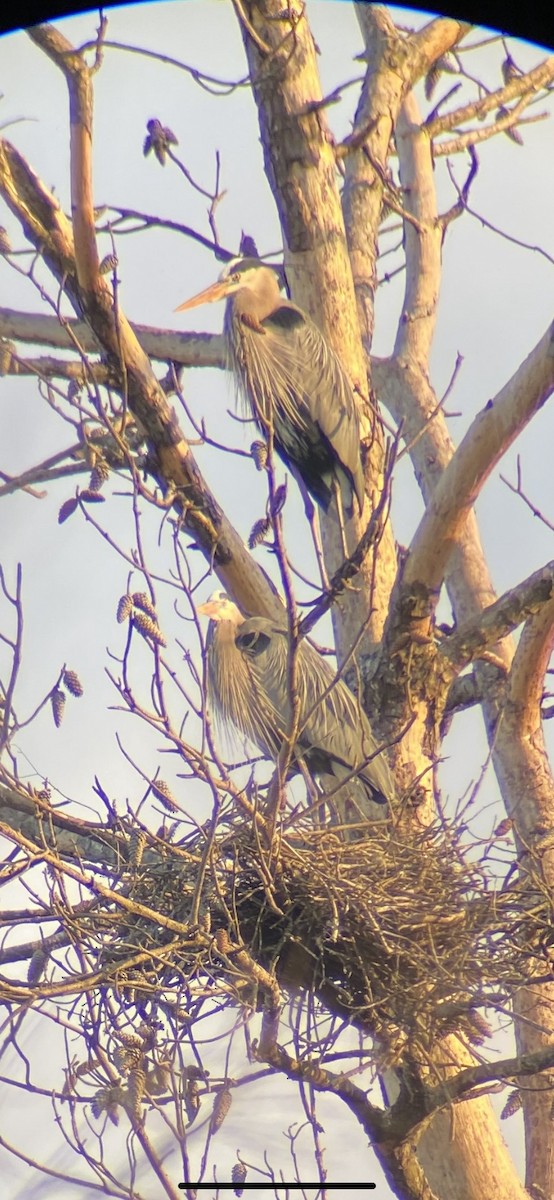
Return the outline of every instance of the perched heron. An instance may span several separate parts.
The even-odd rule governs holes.
[[[369,801],[384,803],[394,796],[394,785],[388,764],[372,733],[367,717],[344,682],[336,679],[332,669],[309,643],[302,640],[298,646],[296,680],[300,714],[299,727],[290,773],[298,771],[298,760],[303,759],[313,775],[318,776],[324,794],[340,788],[326,803],[340,824],[363,821],[373,814]],[[291,710],[288,679],[289,637],[286,624],[260,617],[246,618],[224,592],[218,590],[198,610],[211,618],[207,642],[208,692],[216,716],[254,743],[266,758],[276,760],[290,724]]]
[[[244,258],[229,262],[217,282],[177,307],[178,312],[227,297],[224,323],[230,366],[242,395],[264,437],[272,433],[275,449],[294,475],[301,478],[309,493],[326,511],[334,494],[340,509],[352,514],[354,494],[361,512],[364,501],[364,479],[360,453],[360,429],[350,382],[338,358],[311,319],[298,307],[281,296],[279,280],[274,270],[254,258]]]

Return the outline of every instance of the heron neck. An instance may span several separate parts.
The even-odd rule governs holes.
[[[219,621],[215,623],[212,636],[217,642],[220,652],[224,653],[230,646],[236,652],[235,640],[239,626],[237,623],[232,620],[228,619]]]
[[[254,319],[260,323],[272,313],[281,301],[277,280],[273,273],[268,270],[267,275],[260,273],[255,292],[250,288],[241,288],[235,293],[233,306],[234,312],[238,317],[246,316]]]

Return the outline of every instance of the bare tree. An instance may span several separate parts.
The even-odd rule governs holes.
[[[42,1107],[76,1161],[62,1170],[0,1136],[0,1147],[61,1188],[128,1198],[195,1196],[197,1181],[242,1182],[305,1178],[296,1125],[288,1124],[289,1163],[277,1162],[264,1128],[231,1160],[220,1130],[235,1099],[261,1094],[278,1109],[283,1081],[292,1082],[322,1197],[333,1194],[324,1159],[339,1102],[373,1148],[363,1172],[381,1167],[393,1196],[415,1200],[517,1200],[554,1194],[551,1114],[554,1077],[551,904],[554,789],[541,723],[553,712],[544,686],[554,639],[554,562],[549,562],[496,597],[473,509],[489,476],[553,391],[552,327],[453,444],[442,399],[432,390],[430,367],[445,240],[453,223],[472,220],[479,145],[507,135],[521,156],[526,124],[542,119],[554,78],[553,57],[523,71],[500,34],[502,75],[493,91],[478,78],[478,49],[491,40],[460,21],[437,17],[415,32],[397,27],[384,7],[356,7],[363,43],[353,130],[340,141],[332,133],[333,106],[343,89],[323,96],[309,16],[300,2],[233,0],[285,255],[280,263],[293,300],[314,319],[351,380],[361,426],[367,502],[342,531],[333,511],[310,518],[323,543],[321,580],[299,569],[288,533],[277,461],[252,448],[266,492],[246,545],[197,464],[206,445],[232,465],[239,489],[252,455],[218,441],[207,418],[199,417],[184,381],[185,367],[225,367],[223,338],[134,327],[123,312],[117,253],[124,236],[165,222],[137,209],[97,208],[92,176],[94,81],[109,54],[132,50],[110,42],[110,19],[102,17],[94,41],[75,47],[53,26],[34,27],[28,36],[66,83],[70,107],[71,218],[13,141],[0,141],[0,192],[22,235],[14,247],[2,231],[3,279],[24,276],[50,312],[0,311],[2,373],[35,384],[56,428],[57,449],[21,470],[1,468],[0,496],[23,497],[30,514],[48,493],[60,502],[51,554],[68,526],[95,530],[123,582],[107,665],[118,727],[131,714],[161,765],[150,773],[117,736],[136,778],[136,795],[124,800],[98,763],[94,818],[82,795],[67,801],[48,780],[25,781],[20,748],[45,707],[58,728],[68,707],[87,704],[86,681],[65,661],[43,691],[28,689],[22,567],[0,565],[2,596],[0,741],[5,935],[0,953],[3,1059],[20,1065],[1,1077]],[[290,708],[295,714],[298,644],[327,613],[332,617],[338,677],[353,687],[394,770],[397,796],[353,837],[319,819],[318,795],[284,779],[294,740],[291,726],[276,765],[265,771],[250,746],[225,757],[205,700],[205,640],[196,597],[211,574],[246,613],[286,621],[291,632]],[[475,833],[479,787],[455,805],[442,802],[438,769],[443,739],[461,711],[480,707],[505,813]],[[205,195],[210,233],[166,221],[167,231],[203,245],[213,264],[262,247],[222,245],[216,221],[223,188],[203,189],[194,178],[172,130],[153,116],[143,149]],[[408,550],[397,547],[389,514],[400,457],[409,459],[425,508]],[[397,273],[405,283],[393,352],[386,358],[372,356],[376,288]],[[490,1095],[508,1087],[504,1116],[523,1108],[527,1158],[525,1187],[503,1141]],[[53,1052],[66,1055],[65,1076],[36,1082],[49,1030]],[[519,470],[507,486],[551,530]],[[516,1052],[499,1060],[491,1036],[513,1023]],[[239,86],[185,66],[200,87]],[[58,587],[53,598],[69,628],[80,623]],[[442,212],[436,194],[447,180],[452,200]],[[310,613],[302,619],[298,599],[309,591]],[[99,235],[107,236],[112,250],[100,261]]]

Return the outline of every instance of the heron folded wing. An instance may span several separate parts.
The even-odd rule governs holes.
[[[369,822],[380,819],[381,815],[359,779],[350,780],[341,786],[335,773],[320,774],[319,781],[322,794],[322,804],[320,812],[320,819],[324,824],[333,827],[343,827],[341,839],[350,842],[367,837],[367,826]]]
[[[374,736],[367,716],[356,697],[341,679],[337,679],[332,669],[308,643],[302,643],[301,650],[307,661],[307,670],[301,675],[311,681],[309,694],[304,697],[303,712],[306,717],[300,736],[304,744],[312,748],[312,757],[316,762],[316,750],[327,757],[328,761],[346,767],[346,773],[357,771],[365,789],[378,804],[391,799],[395,793],[395,787],[388,763]],[[334,764],[330,769],[335,772]]]
[[[313,373],[308,385],[310,413],[313,420],[330,446],[336,459],[348,477],[349,484],[356,495],[361,512],[364,502],[365,488],[360,449],[360,426],[351,384],[339,359],[312,321],[307,321],[304,333],[304,355],[308,364],[318,363],[317,375]]]
[[[338,780],[351,776],[347,787],[351,786],[352,795],[361,800],[363,796],[374,803],[383,804],[393,797],[394,787],[388,764],[381,753],[376,753],[378,747],[364,718],[361,728],[351,727],[347,722],[339,725],[331,717],[326,723],[324,739],[318,737],[316,743],[313,738],[314,730],[309,720],[299,740],[310,769],[321,777],[326,774],[335,778],[335,787]]]

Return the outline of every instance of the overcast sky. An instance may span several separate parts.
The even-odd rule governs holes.
[[[145,788],[115,747],[115,728],[147,776],[160,766],[156,740],[109,709],[117,699],[105,675],[110,650],[121,654],[123,635],[114,618],[118,596],[126,589],[128,568],[79,516],[59,528],[56,511],[75,487],[72,481],[52,487],[41,502],[24,494],[2,499],[0,557],[13,583],[15,562],[23,562],[26,638],[19,707],[24,714],[51,685],[64,661],[80,672],[87,697],[70,705],[61,730],[55,732],[47,712],[20,741],[20,769],[32,782],[46,775],[62,794],[98,808],[91,788],[95,773],[121,802],[137,803]],[[431,379],[440,396],[448,384],[458,353],[464,360],[448,403],[452,434],[458,442],[474,416],[502,386],[545,331],[552,311],[552,269],[553,241],[554,147],[551,121],[526,126],[523,149],[503,135],[479,148],[480,171],[471,195],[472,208],[501,231],[532,246],[526,249],[468,216],[448,229]],[[196,181],[210,191],[215,177],[216,150],[220,152],[223,197],[216,214],[221,244],[237,251],[242,231],[254,237],[261,254],[282,251],[276,211],[264,174],[255,107],[247,87],[215,95],[197,85],[186,70],[133,53],[108,49],[95,82],[95,200],[179,221],[210,237],[206,202],[169,162],[164,168],[142,152],[147,120],[157,116],[178,137],[177,151]],[[525,485],[534,502],[554,521],[552,478],[553,415],[548,405],[536,418],[486,486],[477,509],[496,587],[502,592],[552,557],[552,535],[501,482],[500,473],[514,480],[516,454],[520,454]],[[69,211],[68,110],[65,84],[59,72],[21,32],[0,39],[1,122],[7,135]],[[164,230],[118,238],[120,300],[129,320],[162,328],[220,331],[224,312],[219,305],[174,316],[175,305],[213,280],[221,267],[210,253],[189,239]],[[221,80],[235,82],[246,75],[243,47],[232,7],[217,0],[190,1],[109,9],[109,39],[163,53]],[[46,407],[30,380],[3,379],[0,394],[0,470],[13,474],[39,462],[75,438]],[[324,93],[362,75],[363,65],[352,60],[362,47],[352,7],[330,1],[307,6],[317,44]],[[244,537],[265,506],[264,481],[251,464],[202,447],[197,457],[210,483]],[[246,448],[253,436],[226,416],[234,395],[220,372],[188,371],[184,385],[187,402],[215,438]],[[447,796],[457,800],[476,778],[487,753],[478,713],[455,723],[441,779]],[[406,461],[395,480],[393,507],[397,540],[407,545],[422,513],[418,492]],[[404,280],[400,275],[379,289],[374,353],[381,357],[392,351]],[[0,262],[0,305],[31,312],[48,311],[32,285]],[[499,86],[504,47],[498,43],[483,50],[472,69],[490,89]],[[291,482],[286,527],[298,563],[306,560],[302,510]],[[358,91],[352,86],[327,114],[338,139],[348,133]],[[98,18],[93,13],[59,25],[75,44],[94,36]],[[129,504],[122,504],[110,513],[109,533],[127,546],[131,535]],[[367,1160],[364,1137],[355,1130],[347,1167],[351,1179]],[[231,1162],[237,1145],[247,1151],[239,1099],[237,1117],[226,1128]],[[542,57],[534,46],[512,43],[511,54],[524,70]],[[442,162],[437,165],[439,204],[444,211],[455,199]],[[5,1137],[21,1131],[21,1116],[12,1105],[2,1122]],[[10,213],[0,216],[17,248],[24,244]],[[420,26],[425,17],[396,9],[398,22]],[[455,160],[451,166],[462,183],[468,163]],[[342,1161],[330,1152],[329,1172],[332,1179]],[[496,793],[491,781],[482,808],[494,804]],[[483,827],[492,828],[499,815],[491,807]],[[273,1114],[274,1153],[282,1135]],[[48,1145],[50,1132],[27,1126]],[[69,1186],[56,1185],[55,1195],[73,1195]],[[210,578],[200,596],[203,600],[217,583]],[[109,238],[100,239],[101,254],[110,252]],[[270,570],[268,554],[259,550],[260,561]],[[3,1171],[15,1169],[0,1153]],[[59,1085],[45,1073],[43,1087]],[[171,595],[163,612],[171,622]],[[330,1101],[335,1132],[338,1114]]]

